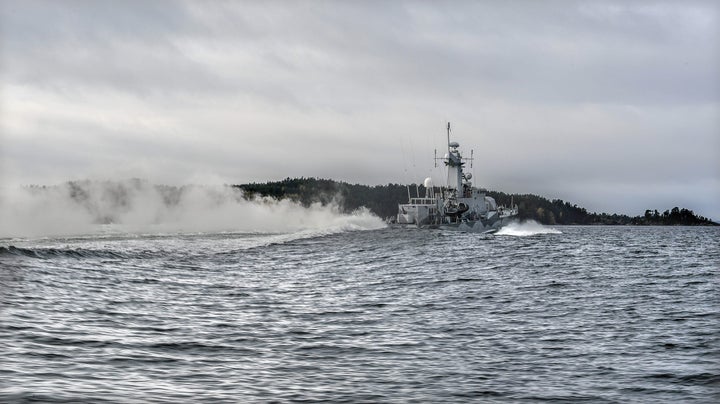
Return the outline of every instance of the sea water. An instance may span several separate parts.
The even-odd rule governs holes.
[[[0,402],[280,402],[303,401],[359,402],[506,402],[552,400],[607,402],[712,402],[720,399],[720,229],[691,227],[546,227],[535,224],[513,225],[492,236],[385,226],[377,221],[361,221],[348,225],[285,231],[224,232],[140,231],[109,225],[90,235],[0,238]]]

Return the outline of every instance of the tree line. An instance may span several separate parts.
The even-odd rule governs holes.
[[[396,216],[398,203],[407,203],[409,193],[412,197],[425,195],[426,190],[424,186],[419,184],[404,185],[390,183],[386,185],[367,186],[325,179],[303,178],[287,178],[280,181],[231,185],[242,190],[247,200],[259,196],[279,199],[288,198],[307,206],[313,203],[329,204],[334,202],[343,212],[350,212],[363,206],[382,218],[390,218]],[[495,191],[486,191],[487,195],[493,197],[499,205],[510,206],[512,202],[518,205],[520,220],[534,220],[540,223],[550,225],[719,225],[707,218],[697,215],[691,210],[675,207],[661,213],[656,210],[646,210],[644,215],[632,217],[624,214],[590,213],[584,208],[559,199],[550,200],[534,194],[511,194]]]

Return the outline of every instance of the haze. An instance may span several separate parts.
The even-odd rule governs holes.
[[[261,1],[235,2],[127,1],[0,1],[0,183],[6,186],[21,184],[55,184],[74,179],[144,178],[157,183],[239,183],[313,176],[366,184],[422,182],[426,176],[442,177],[433,167],[433,150],[446,148],[445,122],[453,122],[453,138],[476,157],[473,167],[476,185],[507,192],[532,193],[566,200],[591,210],[641,215],[647,209],[686,208],[720,221],[720,3],[713,1],[542,1]]]

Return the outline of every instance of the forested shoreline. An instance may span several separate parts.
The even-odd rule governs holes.
[[[397,212],[397,204],[407,202],[409,192],[413,195],[425,195],[425,186],[416,184],[407,185],[393,184],[370,186],[316,178],[287,178],[281,181],[274,181],[262,183],[237,184],[232,187],[241,189],[247,199],[259,196],[280,199],[287,198],[306,205],[319,202],[323,204],[336,203],[342,211],[349,212],[364,206],[383,219],[393,217]],[[550,225],[719,225],[707,218],[695,214],[692,210],[676,207],[661,212],[654,209],[647,209],[643,215],[631,217],[627,215],[589,212],[584,208],[559,199],[551,200],[534,194],[512,194],[487,190],[487,195],[492,196],[499,204],[508,206],[513,202],[519,206],[519,219],[524,220],[534,220],[540,223]]]

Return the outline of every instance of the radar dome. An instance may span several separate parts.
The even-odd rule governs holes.
[[[467,180],[473,179],[472,178],[472,174],[470,173],[465,173],[464,175]]]
[[[424,181],[424,186],[427,188],[431,188],[433,186],[432,183],[432,179],[429,177],[427,177]]]

